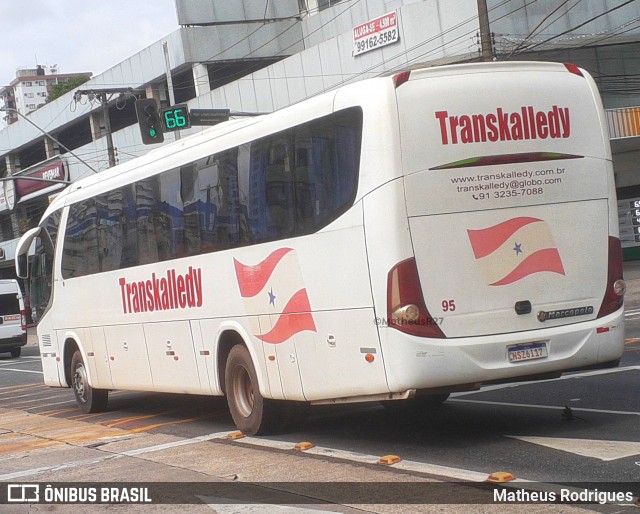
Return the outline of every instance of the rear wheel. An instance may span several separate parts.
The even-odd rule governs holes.
[[[244,345],[236,345],[231,350],[228,356],[225,369],[225,389],[228,405],[234,422],[239,430],[247,435],[253,435],[266,434],[274,429],[277,416],[277,406],[275,402],[263,398],[260,393],[255,369],[248,350]]]
[[[16,347],[18,348],[12,348],[10,351],[11,356],[12,358],[16,358],[20,357],[21,353],[21,347]]]
[[[105,410],[108,402],[108,390],[96,389],[90,386],[85,365],[82,358],[81,352],[78,349],[73,355],[71,363],[71,373],[72,381],[71,385],[73,390],[76,401],[82,412],[89,413],[101,412]]]

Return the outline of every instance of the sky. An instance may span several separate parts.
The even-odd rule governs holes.
[[[0,86],[8,85],[15,78],[16,68],[35,68],[36,64],[52,66],[57,65],[59,73],[92,72],[94,76],[99,74],[178,29],[174,0],[0,0],[0,18],[2,25],[0,32]]]

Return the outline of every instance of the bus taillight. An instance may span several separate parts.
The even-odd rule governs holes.
[[[394,86],[396,89],[401,85],[408,81],[410,77],[411,72],[412,71],[408,70],[407,71],[403,71],[396,74],[393,77]]]
[[[21,324],[21,328],[22,330],[26,330],[27,328],[27,323],[26,312],[25,310],[21,310],[20,313]]]
[[[610,236],[608,244],[608,268],[607,285],[604,296],[603,301],[598,314],[598,318],[605,316],[614,312],[622,307],[626,285],[623,279],[622,252],[620,239]]]
[[[387,291],[387,325],[408,334],[424,337],[439,338],[446,338],[438,325],[438,321],[431,316],[425,305],[418,274],[416,263],[413,257],[397,264],[388,272]]]
[[[582,72],[579,67],[573,64],[569,63],[564,63],[565,68],[570,72],[581,77],[585,77],[584,76]]]

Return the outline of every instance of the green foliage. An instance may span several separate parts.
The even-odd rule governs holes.
[[[70,77],[66,83],[58,84],[53,87],[48,99],[47,98],[47,103],[52,101],[63,95],[68,92],[78,87],[84,83],[89,80],[90,77],[84,76],[78,76],[74,77]]]

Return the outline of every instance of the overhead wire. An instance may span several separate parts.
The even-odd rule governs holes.
[[[511,52],[506,58],[507,60],[527,41],[533,37],[536,31],[540,28],[543,23],[547,20],[556,12],[568,3],[571,0],[565,0],[563,2],[545,16],[529,33]],[[574,6],[578,4],[582,0],[577,0]]]
[[[617,10],[636,1],[637,0],[627,0],[621,4],[607,10],[585,21],[558,34],[556,34],[534,45],[526,47],[526,51],[532,51],[532,50],[548,43],[552,41],[556,40],[562,36],[574,31],[594,21],[599,18]],[[517,55],[525,50],[524,49],[514,54]]]

